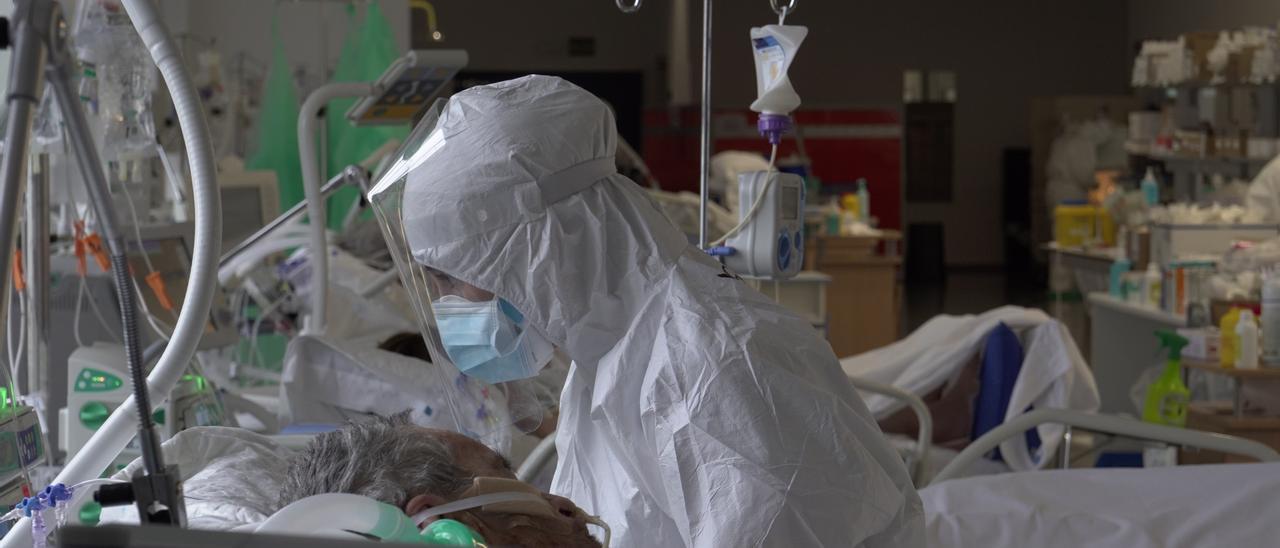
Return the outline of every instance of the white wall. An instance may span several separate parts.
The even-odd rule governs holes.
[[[550,0],[528,1],[494,0],[440,0],[433,2],[437,11],[439,29],[446,37],[440,47],[463,48],[469,52],[469,70],[588,71],[620,70],[645,72],[645,97],[648,104],[661,104],[665,98],[662,73],[659,69],[659,60],[665,55],[670,4],[673,0],[648,0],[637,14],[625,14],[619,11],[612,0]],[[570,37],[591,37],[595,39],[596,55],[589,57],[570,57],[567,52]]]
[[[1129,39],[1131,44],[1149,38],[1172,38],[1183,32],[1196,31],[1214,31],[1251,26],[1275,26],[1280,19],[1280,3],[1272,0],[1128,0],[1129,20]]]

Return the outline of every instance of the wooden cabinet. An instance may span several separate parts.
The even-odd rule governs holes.
[[[841,358],[854,355],[887,345],[897,340],[899,335],[902,294],[900,280],[901,260],[900,249],[901,233],[886,230],[882,235],[873,237],[848,237],[820,236],[809,240],[806,252],[806,270],[817,270],[831,277],[826,293],[827,337],[836,355]]]
[[[1270,401],[1280,385],[1280,369],[1259,367],[1250,369],[1222,368],[1216,361],[1208,362],[1185,358],[1182,362],[1184,368],[1233,378],[1236,388],[1231,401],[1215,402],[1192,402],[1187,409],[1187,428],[1239,437],[1259,442],[1280,451],[1280,416],[1264,414],[1265,408],[1255,408],[1247,398],[1260,396]],[[1252,462],[1252,459],[1236,455],[1228,455],[1206,450],[1195,451],[1184,449],[1179,452],[1179,464],[1202,464]]]

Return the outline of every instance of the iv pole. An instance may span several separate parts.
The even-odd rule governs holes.
[[[700,125],[700,166],[699,249],[707,250],[708,244],[708,235],[707,228],[708,220],[707,211],[709,199],[709,187],[711,144],[710,126],[711,122],[711,78],[712,0],[703,0],[703,12],[702,89]],[[778,0],[770,0],[771,9],[779,16],[779,25],[783,24],[786,16],[794,10],[797,0],[786,0],[785,4],[780,5]]]
[[[5,134],[6,150],[0,169],[4,177],[0,189],[0,240],[10,250],[15,240],[17,204],[23,183],[24,165],[27,161],[27,142],[34,108],[46,82],[50,85],[65,123],[66,134],[84,175],[89,198],[96,214],[97,226],[107,243],[122,321],[126,355],[138,413],[140,446],[146,472],[136,493],[140,501],[145,499],[147,511],[141,513],[145,521],[185,525],[185,514],[179,494],[177,469],[165,467],[151,413],[151,405],[145,379],[132,279],[127,259],[127,249],[110,196],[110,189],[83,110],[71,83],[70,70],[73,64],[67,41],[68,27],[57,4],[49,0],[19,0],[13,21],[14,61],[8,98],[11,115]],[[11,253],[6,252],[0,260],[0,287],[9,287]]]
[[[171,38],[149,0],[122,0],[125,8],[173,96],[191,167],[196,227],[191,273],[179,317],[167,346],[144,384],[136,332],[128,351],[134,395],[117,408],[84,448],[60,472],[54,482],[70,484],[96,477],[129,441],[134,425],[129,414],[137,410],[146,469],[133,479],[130,499],[137,504],[143,522],[181,525],[185,522],[176,467],[164,467],[150,424],[148,390],[167,395],[180,378],[195,351],[204,330],[216,283],[216,266],[221,228],[220,199],[213,169],[212,152],[200,102]],[[69,85],[70,56],[66,47],[67,25],[53,0],[16,0],[15,16],[8,23],[14,46],[7,99],[10,115],[5,132],[7,150],[0,161],[0,246],[0,287],[8,288],[20,187],[33,109],[40,95],[42,69],[53,86],[78,157],[84,173],[90,177],[90,193],[100,214],[99,223],[112,223],[111,204],[99,199],[109,193],[78,102]],[[132,288],[119,282],[131,282],[124,259],[124,246],[113,226],[101,226],[108,238],[125,322],[132,323]],[[0,542],[0,548],[31,544],[31,519],[22,517]],[[152,445],[152,458],[145,458],[146,445]],[[49,283],[46,278],[33,283]]]

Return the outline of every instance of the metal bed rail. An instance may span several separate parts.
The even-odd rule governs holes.
[[[1019,436],[1041,424],[1052,423],[1091,431],[1208,450],[1249,457],[1264,462],[1280,461],[1280,453],[1265,444],[1239,437],[1147,423],[1132,419],[1060,409],[1037,409],[1009,420],[985,434],[962,450],[948,465],[933,478],[931,484],[956,478],[974,462],[997,447],[1005,440]]]
[[[921,486],[927,484],[927,459],[931,449],[933,430],[932,416],[925,402],[919,396],[893,386],[850,376],[849,380],[857,390],[873,393],[905,402],[917,418],[919,430],[911,464],[911,475],[915,484]]]

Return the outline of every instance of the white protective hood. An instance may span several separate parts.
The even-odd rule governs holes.
[[[1025,348],[1021,372],[1015,382],[1005,417],[1006,421],[1026,412],[1027,408],[1058,408],[1092,412],[1098,410],[1100,399],[1093,376],[1070,335],[1060,323],[1038,310],[1007,306],[976,315],[935,317],[901,341],[879,349],[841,360],[842,367],[849,376],[894,386],[920,396],[930,393],[960,373],[971,358],[980,353],[991,331],[1002,322],[1018,334]],[[1059,444],[1063,426],[1046,424],[1037,427],[1042,443],[1037,452],[1030,451],[1024,437],[1007,440],[1000,446],[1002,456],[1011,469],[1018,471],[1037,469],[1045,466]],[[866,401],[876,418],[885,418],[902,407],[904,403],[877,395],[868,395]]]
[[[805,322],[752,290],[686,241],[635,183],[615,173],[612,162],[617,138],[612,112],[600,99],[558,78],[534,76],[461,91],[448,102],[440,119],[443,141],[430,157],[408,175],[403,222],[415,257],[425,264],[507,299],[575,361],[562,397],[557,446],[560,458],[553,489],[611,524],[615,546],[922,546],[922,508],[902,463],[843,374],[827,343]]]

